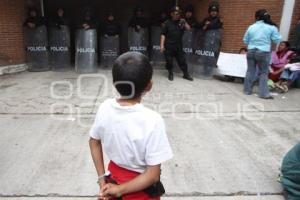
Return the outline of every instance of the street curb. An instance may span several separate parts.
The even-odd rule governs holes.
[[[0,77],[1,75],[12,74],[17,73],[25,71],[29,70],[28,69],[28,68],[27,64],[19,64],[17,65],[12,65],[4,66],[0,67]]]

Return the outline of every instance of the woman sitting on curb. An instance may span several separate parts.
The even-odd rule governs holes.
[[[289,50],[290,44],[288,41],[284,41],[280,43],[280,44],[277,51],[273,51],[272,54],[271,67],[271,71],[269,75],[269,79],[270,79],[274,82],[280,81],[279,80],[279,79],[283,71],[284,66],[289,63],[289,60],[293,57],[295,53],[294,52]]]
[[[300,77],[300,55],[298,51],[298,56],[297,56],[292,59],[291,58],[290,64],[285,65],[285,67],[281,69],[283,71],[280,77],[280,80],[275,84],[276,88],[283,92],[287,92]]]

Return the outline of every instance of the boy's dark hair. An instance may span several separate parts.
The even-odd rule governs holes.
[[[152,78],[153,72],[153,68],[148,59],[145,55],[137,52],[127,52],[118,57],[115,62],[112,71],[113,78],[113,82],[116,88],[120,95],[124,98],[133,98],[141,96],[145,90]]]

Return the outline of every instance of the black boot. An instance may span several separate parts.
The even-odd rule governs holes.
[[[190,81],[193,81],[193,78],[188,74],[190,73],[184,73],[184,74],[183,78]]]
[[[168,79],[169,81],[173,81],[174,79],[173,71],[171,70],[169,70]]]

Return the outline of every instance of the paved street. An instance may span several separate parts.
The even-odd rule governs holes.
[[[258,99],[256,95],[246,96],[242,94],[242,84],[221,82],[217,80],[203,80],[197,79],[192,83],[181,78],[181,74],[176,74],[174,82],[167,81],[165,71],[157,70],[155,74],[153,91],[145,97],[144,103],[162,114],[166,122],[169,139],[175,155],[174,159],[163,164],[162,179],[167,191],[166,199],[207,200],[282,200],[282,187],[277,181],[282,158],[285,154],[300,139],[300,89],[295,89],[286,94],[278,94],[273,101]],[[103,71],[99,75],[80,75],[73,72],[52,72],[34,73],[24,72],[19,74],[0,76],[0,200],[44,200],[95,199],[98,189],[96,182],[97,178],[89,152],[88,141],[88,132],[98,107],[107,98],[115,95],[112,88],[110,71]]]

